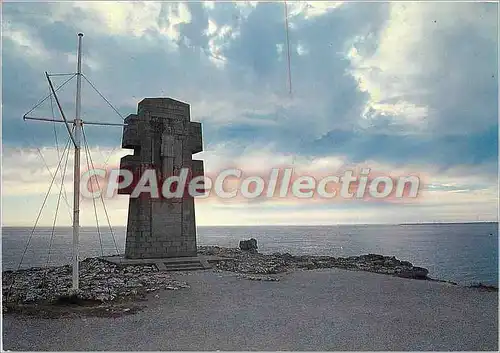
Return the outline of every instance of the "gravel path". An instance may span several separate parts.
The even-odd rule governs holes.
[[[190,287],[175,291],[163,291],[150,295],[145,309],[134,314],[110,318],[94,317],[43,319],[12,314],[3,316],[3,348],[9,350],[48,350],[52,351],[103,350],[111,351],[174,350],[445,350],[498,350],[498,293],[434,282],[413,280],[365,272],[357,272],[338,269],[322,269],[309,271],[299,271],[279,276],[281,281],[252,281],[228,272],[198,271],[176,276],[177,280],[189,282]]]

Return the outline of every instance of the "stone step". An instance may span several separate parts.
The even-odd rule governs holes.
[[[122,265],[155,265],[159,271],[193,270],[205,269],[209,269],[213,266],[209,263],[218,261],[227,260],[227,258],[221,258],[214,256],[200,256],[192,257],[170,258],[132,259],[127,259],[122,255],[117,256],[112,256],[102,257],[103,260]]]
[[[163,271],[178,271],[197,270],[201,270],[206,268],[199,262],[176,262],[174,263],[164,263]]]
[[[172,261],[170,260],[165,260],[160,262],[164,263],[166,266],[173,265],[193,265],[191,264],[201,265],[201,261],[197,259],[193,260],[178,260],[176,259]]]

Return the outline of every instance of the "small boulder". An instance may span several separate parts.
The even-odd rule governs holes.
[[[407,261],[401,261],[400,264],[401,266],[408,267],[413,267],[413,264],[411,262]]]
[[[410,269],[405,269],[401,271],[398,275],[400,277],[416,279],[428,279],[428,275],[429,271],[425,268],[415,266]]]
[[[368,261],[382,261],[384,260],[384,256],[383,255],[375,254],[368,254],[366,255],[362,255],[363,258]]]
[[[258,248],[257,244],[257,240],[253,238],[252,238],[248,240],[244,240],[240,241],[239,245],[240,249],[244,251],[257,252],[257,248]]]

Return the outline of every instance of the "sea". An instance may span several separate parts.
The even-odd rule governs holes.
[[[399,259],[410,261],[415,265],[427,268],[431,277],[437,279],[451,281],[466,285],[481,283],[498,286],[498,223],[442,223],[438,224],[368,225],[306,226],[215,226],[197,228],[197,245],[215,245],[227,247],[237,247],[240,240],[254,238],[258,240],[259,251],[263,253],[286,252],[296,255],[304,254],[313,255],[348,256],[372,253],[395,256]],[[2,270],[67,264],[71,264],[72,242],[72,231],[70,227],[36,228],[28,244],[32,229],[20,227],[2,227]],[[98,230],[94,227],[82,227],[80,234],[80,258],[104,255],[111,255],[124,252],[126,227],[103,227]]]

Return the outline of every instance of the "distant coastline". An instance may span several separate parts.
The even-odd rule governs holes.
[[[467,222],[435,222],[415,223],[406,223],[396,224],[399,225],[445,225],[464,224],[497,224],[500,222],[496,221],[469,221]]]
[[[253,225],[249,224],[231,225],[198,225],[197,228],[212,227],[325,227],[348,226],[402,226],[409,225],[407,226],[422,225],[457,225],[464,224],[462,225],[473,224],[499,224],[499,221],[468,221],[464,222],[426,222],[404,223],[352,223],[318,224],[257,224]],[[2,228],[32,228],[33,225],[2,225]],[[96,228],[95,225],[82,225],[81,228]],[[121,225],[113,225],[114,228],[125,228],[126,224]],[[63,225],[61,226],[57,226],[57,228],[71,228],[71,225]],[[50,225],[37,226],[39,228],[52,228],[51,224]]]

